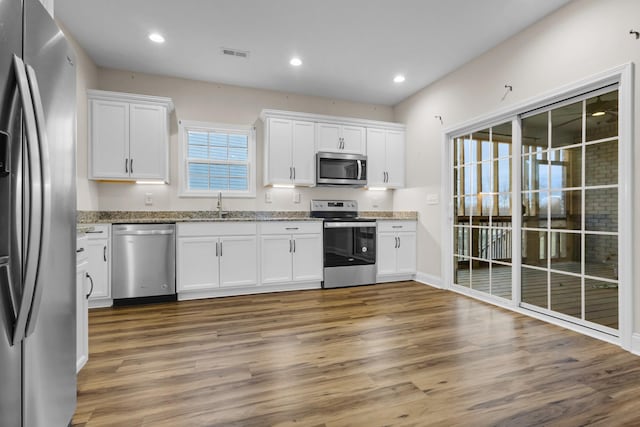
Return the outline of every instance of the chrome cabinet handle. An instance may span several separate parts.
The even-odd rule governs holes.
[[[217,241],[215,244],[216,249],[216,253],[215,256],[217,257],[219,256],[218,243]]]
[[[401,239],[402,238],[398,237],[398,248],[402,247],[401,246]]]
[[[293,178],[295,181],[296,177],[296,169],[297,168],[293,167]]]
[[[224,256],[223,255],[223,243],[222,241],[219,243],[220,247],[220,257]]]
[[[292,240],[293,244],[293,251],[295,254],[296,250],[296,243],[295,239]]]
[[[90,274],[89,273],[85,273],[87,278],[90,280],[90,284],[91,284],[90,290],[88,294],[86,294],[86,299],[89,299],[93,292],[94,288],[94,282]]]
[[[103,250],[103,258],[104,262],[107,262],[106,251],[107,253],[107,247],[108,246],[104,245]]]
[[[291,254],[292,250],[292,239],[290,239],[289,242],[289,251]]]
[[[391,227],[395,229],[400,229],[404,227],[400,225],[395,225]]]
[[[398,236],[394,237],[394,248],[397,249],[398,245],[397,237]]]
[[[104,232],[101,230],[97,231],[93,230],[95,231],[86,231],[86,234],[101,234]]]
[[[298,227],[287,227],[284,229],[289,230],[297,230],[300,228]]]
[[[289,168],[290,173],[289,178],[291,181],[292,177],[292,167]]]
[[[129,174],[127,173],[129,173],[128,168],[128,160],[129,159],[125,158],[125,173]]]
[[[76,253],[81,253],[85,251],[85,248],[80,248],[76,250]]]
[[[134,173],[133,166],[133,158],[131,158],[130,161],[130,165],[129,170],[130,168],[130,173],[132,174]]]

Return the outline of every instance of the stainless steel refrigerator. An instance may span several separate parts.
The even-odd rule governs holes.
[[[63,34],[37,0],[0,0],[0,427],[68,426],[76,406],[75,344],[75,80],[74,55]]]

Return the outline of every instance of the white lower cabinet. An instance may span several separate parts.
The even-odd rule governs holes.
[[[76,335],[76,372],[79,372],[87,362],[89,357],[88,346],[88,305],[87,296],[89,288],[87,285],[89,280],[87,271],[88,267],[87,248],[87,239],[84,235],[77,238],[76,253]]]
[[[377,281],[381,282],[386,281],[403,280],[412,279],[416,272],[416,221],[382,221],[377,222]]]
[[[111,224],[95,224],[91,226],[94,229],[86,233],[87,239],[86,245],[88,260],[88,267],[87,272],[91,278],[90,285],[89,307],[91,308],[111,306],[113,302],[111,297],[110,268],[111,253],[110,234]]]
[[[177,278],[176,289],[180,299],[199,297],[230,295],[235,292],[219,292],[225,288],[254,287],[258,285],[257,265],[258,261],[257,228],[256,223],[181,223],[177,225]]]
[[[297,222],[267,222],[261,223],[261,284],[272,284],[276,283],[283,284],[305,282],[319,282],[323,280],[322,255],[322,222]]]

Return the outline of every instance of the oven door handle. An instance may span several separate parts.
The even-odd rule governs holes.
[[[367,228],[376,227],[376,222],[324,222],[324,228]]]

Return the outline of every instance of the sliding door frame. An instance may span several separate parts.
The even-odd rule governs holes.
[[[442,136],[442,186],[441,191],[443,195],[442,216],[444,223],[442,229],[442,280],[443,288],[471,296],[602,340],[620,345],[623,349],[631,351],[634,325],[633,307],[635,295],[634,288],[634,254],[633,239],[634,233],[633,178],[633,137],[634,133],[633,112],[633,80],[634,68],[633,63],[627,63],[508,107],[444,129]],[[619,135],[618,154],[619,170],[618,174],[619,196],[618,200],[619,232],[618,241],[619,285],[618,292],[619,328],[617,337],[574,323],[537,313],[520,307],[521,297],[521,223],[512,220],[512,299],[508,300],[488,295],[453,284],[454,189],[453,174],[453,139],[481,129],[512,121],[512,218],[521,218],[521,124],[520,115],[555,104],[616,83],[619,91]]]

